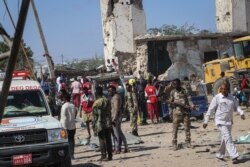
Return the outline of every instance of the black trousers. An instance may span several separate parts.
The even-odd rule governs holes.
[[[147,122],[148,114],[147,108],[146,105],[146,101],[144,100],[140,100],[139,99],[138,104],[140,115],[142,117],[141,120],[142,118],[141,122],[143,123],[146,123]]]
[[[108,158],[112,158],[112,146],[111,133],[111,129],[105,129],[101,131],[98,134],[99,141],[100,145],[101,155],[102,153],[102,158],[106,158],[108,154]]]
[[[72,129],[74,130],[67,130],[68,135],[69,149],[71,157],[75,156],[74,155],[75,141],[74,136],[75,138],[75,135],[76,129]]]

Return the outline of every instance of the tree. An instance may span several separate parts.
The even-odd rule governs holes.
[[[93,58],[80,60],[73,59],[70,63],[69,61],[68,64],[63,66],[63,68],[61,65],[61,67],[57,65],[58,70],[59,69],[61,69],[65,68],[63,69],[70,68],[75,70],[84,71],[82,70],[86,71],[93,70],[100,66],[101,65],[105,65],[103,56],[101,56],[95,55]]]
[[[95,69],[101,65],[105,64],[104,63],[104,59],[96,56],[94,58],[83,60],[76,64],[74,64],[74,67],[77,69],[91,70]]]
[[[154,35],[158,35],[156,34],[161,33],[163,35],[184,35],[199,34],[204,34],[213,33],[208,30],[201,30],[195,27],[193,23],[193,25],[190,25],[186,23],[185,24],[179,27],[175,25],[171,25],[165,24],[163,25],[159,28],[152,28],[148,29],[148,33]]]
[[[5,53],[10,50],[8,46],[3,42],[0,42],[0,54]],[[5,67],[7,66],[7,62],[6,59],[4,60],[0,60],[0,70],[3,71],[4,71]]]
[[[17,70],[21,70],[27,68],[29,68],[28,62],[26,61],[30,61],[29,62],[33,68],[33,62],[32,55],[33,57],[33,52],[30,47],[26,47],[26,45],[22,40],[22,44],[24,48],[27,55],[27,58],[26,58],[24,53],[21,47],[20,47],[16,65],[15,69]],[[9,46],[8,46],[3,42],[0,41],[0,54],[3,53],[4,53],[10,50]],[[7,66],[8,60],[8,56],[7,58],[0,60],[0,70],[5,71],[5,69]]]

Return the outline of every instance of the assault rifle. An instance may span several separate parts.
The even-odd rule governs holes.
[[[180,103],[176,102],[172,102],[168,100],[166,100],[166,104],[167,103],[176,107],[179,107],[183,109],[183,110],[180,111],[183,112],[185,114],[190,114],[192,109],[193,108],[189,105],[187,105]]]

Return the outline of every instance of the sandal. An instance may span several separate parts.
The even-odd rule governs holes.
[[[124,149],[123,153],[127,153],[130,152],[129,149]]]
[[[120,154],[120,151],[117,151],[117,150],[113,152],[114,156],[116,154]]]
[[[232,160],[232,164],[238,164],[239,162],[240,161],[236,158],[235,158],[233,159]]]

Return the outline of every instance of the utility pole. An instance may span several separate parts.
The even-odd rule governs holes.
[[[14,70],[17,58],[20,45],[22,38],[24,28],[26,20],[29,7],[30,0],[23,0],[22,2],[21,9],[20,11],[16,29],[15,28],[15,33],[12,47],[11,48],[11,53],[9,58],[5,76],[1,92],[0,97],[0,124],[2,119],[2,118],[6,104],[8,93],[9,95],[9,90],[12,79],[12,75]]]
[[[62,67],[64,64],[64,55],[62,53],[61,57],[62,61]]]
[[[49,53],[47,45],[45,39],[42,29],[42,28],[39,18],[35,5],[34,0],[31,0],[31,4],[33,11],[34,15],[38,28],[40,36],[44,49],[45,53],[44,55],[47,61],[48,66],[50,75],[50,78],[53,79],[55,78],[54,69],[52,59]]]

